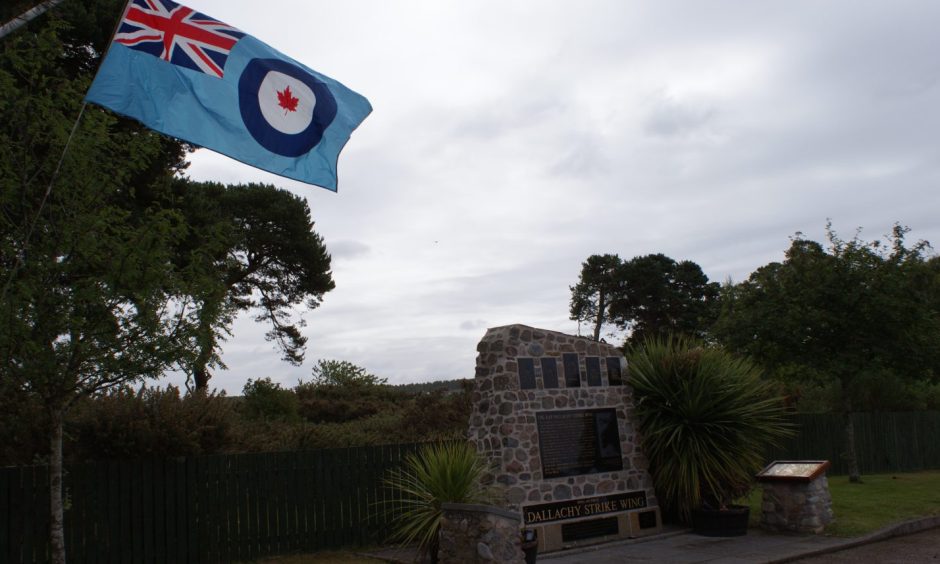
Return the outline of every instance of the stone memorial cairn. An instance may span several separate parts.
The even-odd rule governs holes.
[[[540,552],[622,538],[644,536],[661,530],[661,520],[645,457],[641,454],[633,414],[632,390],[627,383],[626,362],[618,348],[588,339],[517,325],[489,329],[477,347],[478,353],[469,437],[494,470],[487,478],[504,489],[507,508],[520,514],[523,526],[537,530]]]

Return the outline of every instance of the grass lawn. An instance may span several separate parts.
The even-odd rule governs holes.
[[[865,535],[890,525],[921,517],[940,514],[940,471],[927,471],[918,473],[863,475],[861,484],[850,484],[847,476],[831,476],[828,480],[833,503],[834,522],[826,528],[826,534],[843,537],[853,537]],[[750,497],[751,523],[755,526],[759,523],[760,517],[762,491],[757,487]]]

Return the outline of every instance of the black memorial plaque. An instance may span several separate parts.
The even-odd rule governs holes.
[[[609,386],[623,385],[623,375],[621,365],[621,359],[618,357],[607,357],[606,360]]]
[[[537,412],[536,417],[543,477],[547,479],[552,478],[622,470],[623,466],[621,447],[616,410],[611,408]]]
[[[557,360],[553,357],[542,357],[540,360],[542,373],[543,385],[545,389],[557,388],[559,387],[557,366]]]
[[[530,358],[520,358],[517,360],[519,375],[520,389],[536,389],[536,384],[534,363],[534,359]]]
[[[579,356],[575,353],[565,353],[563,356],[563,362],[566,387],[571,388],[576,387],[580,387],[580,379]]]
[[[600,359],[597,357],[586,357],[585,361],[586,367],[588,386],[595,387],[602,385],[600,366]]]

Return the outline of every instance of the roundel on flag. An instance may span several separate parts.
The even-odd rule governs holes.
[[[253,138],[267,150],[286,157],[296,157],[308,152],[320,142],[324,131],[336,117],[337,109],[335,100],[327,86],[299,66],[277,59],[252,59],[242,73],[238,83],[239,107],[244,124]]]

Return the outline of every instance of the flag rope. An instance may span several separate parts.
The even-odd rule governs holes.
[[[4,286],[2,295],[2,299],[5,300],[10,286],[16,274],[25,264],[25,257],[30,241],[45,205],[51,193],[54,183],[57,178],[73,138],[87,106],[87,102],[83,102],[77,117],[72,127],[60,157],[50,179],[40,204],[32,221],[22,245],[21,251],[17,254],[16,261]]]
[[[24,266],[25,262],[24,258],[31,238],[37,223],[47,201],[71,143],[88,103],[84,99],[79,113],[73,125],[57,164],[36,214],[29,228],[27,235],[23,242],[22,250],[18,255],[0,296],[0,301],[5,300],[10,286],[18,270]],[[28,13],[13,20],[23,20],[16,27],[32,19],[46,10],[59,4],[62,0],[52,0],[36,7],[45,9],[35,15]],[[111,47],[114,36],[120,25],[121,19],[119,18],[116,23],[107,47],[102,57],[102,61]],[[121,13],[122,14],[126,11],[130,0],[125,0]],[[0,28],[8,32],[16,28],[6,30],[14,21]],[[96,71],[95,78],[100,70],[100,62],[99,67]]]

